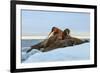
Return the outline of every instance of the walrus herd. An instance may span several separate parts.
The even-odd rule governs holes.
[[[41,42],[35,45],[31,46],[31,50],[30,48],[27,52],[29,52],[33,49],[37,49],[43,52],[46,52],[54,49],[66,47],[80,44],[87,42],[90,42],[88,40],[84,40],[84,41],[78,38],[72,37],[70,34],[70,30],[67,28],[63,31],[60,29],[56,27],[53,27],[51,31],[48,36],[48,38]]]

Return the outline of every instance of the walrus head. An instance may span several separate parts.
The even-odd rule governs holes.
[[[62,32],[59,28],[55,27],[54,26],[48,36],[49,37],[53,36],[59,33],[59,31]]]
[[[64,35],[66,36],[70,35],[70,31],[67,27],[63,32]]]
[[[66,39],[69,39],[71,38],[70,34],[70,30],[67,28],[63,31],[64,39],[68,38]]]

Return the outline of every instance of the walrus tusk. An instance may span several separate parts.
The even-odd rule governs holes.
[[[53,37],[54,32],[55,31],[51,32],[48,36],[49,39],[52,35]]]

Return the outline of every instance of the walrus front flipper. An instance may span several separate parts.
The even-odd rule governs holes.
[[[31,50],[30,48],[27,52],[29,52],[33,49],[41,50],[41,48],[44,48],[46,44],[46,43],[48,40],[49,39],[45,39],[45,40],[35,45],[31,46]]]
[[[27,53],[31,51],[32,49],[32,48],[28,50],[27,49]]]
[[[41,42],[37,44],[30,47],[32,48],[28,50],[27,53],[31,51],[32,49],[36,49],[41,50],[39,49],[43,48],[43,42]]]

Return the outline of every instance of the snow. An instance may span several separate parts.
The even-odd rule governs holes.
[[[42,52],[38,50],[34,49],[30,52],[28,53],[25,52],[29,49],[30,49],[30,47],[22,48],[23,49],[22,52],[22,63],[28,63],[43,62],[57,61],[61,61],[76,60],[88,60],[90,57],[90,43],[84,43],[84,44],[72,46],[70,47],[60,48],[47,52]]]

